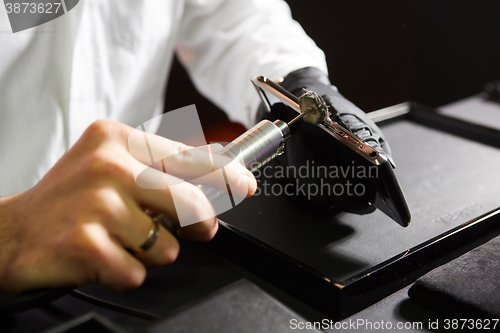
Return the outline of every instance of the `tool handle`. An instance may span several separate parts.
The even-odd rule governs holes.
[[[285,122],[278,120],[273,123],[268,120],[262,120],[223,148],[218,154],[237,160],[248,169],[253,172],[274,158],[278,153],[284,141],[288,136],[290,131],[288,126]],[[212,203],[223,196],[227,195],[227,191],[204,185],[197,185]]]

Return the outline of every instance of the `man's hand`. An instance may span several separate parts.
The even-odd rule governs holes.
[[[133,128],[120,123],[109,121],[98,121],[91,125],[78,141],[45,176],[35,187],[14,196],[0,199],[0,291],[15,292],[36,288],[68,286],[97,282],[118,290],[140,286],[145,278],[147,265],[167,265],[175,260],[179,252],[179,244],[175,237],[162,227],[159,232],[157,241],[146,251],[134,254],[126,249],[138,249],[145,240],[152,226],[151,218],[145,214],[145,210],[162,213],[175,221],[177,217],[170,190],[153,190],[140,188],[134,181],[127,141]],[[211,204],[201,191],[193,185],[184,183],[181,206],[199,216],[213,216],[200,222],[178,229],[178,235],[183,238],[196,241],[209,241],[219,228]],[[201,163],[210,163],[210,159],[193,152],[188,145],[151,135],[152,140],[160,140],[166,156],[173,155],[165,166],[167,174],[181,178],[195,174]],[[229,181],[237,186],[236,192],[252,195],[256,189],[256,182],[251,172],[235,162],[224,168]],[[148,161],[133,160],[134,164]]]

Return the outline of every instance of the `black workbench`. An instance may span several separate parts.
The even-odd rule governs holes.
[[[222,288],[237,288],[249,285],[239,280],[245,279],[275,299],[276,304],[282,304],[284,309],[279,324],[285,330],[290,329],[290,320],[315,322],[333,318],[286,292],[286,288],[280,288],[280,283],[266,278],[266,274],[260,274],[228,259],[231,255],[225,256],[217,246],[216,251],[209,245],[181,241],[181,252],[176,262],[170,266],[150,269],[145,284],[138,289],[120,293],[116,293],[97,285],[81,287],[80,291],[108,301],[148,312],[162,318],[170,318],[167,323],[189,311],[196,309],[217,296]],[[126,331],[140,331],[150,329],[156,320],[148,320],[125,314],[83,301],[68,294],[46,305],[14,314],[1,314],[0,319],[0,332],[34,332],[56,327],[92,312],[101,315]],[[412,325],[418,322],[422,323],[422,328],[406,328],[403,332],[432,331],[428,323],[438,321],[443,322],[444,317],[413,302],[407,295],[408,286],[418,277],[413,274],[410,279],[395,284],[399,290],[349,317],[343,318],[342,323],[362,320],[374,323],[378,322],[405,323]],[[497,108],[500,116],[500,106],[485,101],[479,95],[445,107],[438,111],[452,117],[464,118],[464,105],[475,110],[475,115],[486,125],[499,128],[498,117],[491,109]],[[237,309],[231,309],[231,317],[240,318],[230,324],[247,326],[233,326],[229,331],[247,331],[249,325],[258,325],[251,313],[239,313]],[[373,261],[366,264],[372,267],[388,258],[376,258],[381,253],[367,248],[361,250],[366,252],[368,258]],[[404,239],[404,232],[402,228],[400,239],[394,243],[410,242],[411,247],[426,240]],[[450,260],[467,250],[467,245],[452,250],[446,260]],[[214,303],[213,307],[213,318],[229,309]],[[492,234],[477,238],[469,248],[491,239]],[[356,275],[367,267],[348,266],[354,268]],[[481,203],[481,207],[489,209],[494,202]],[[195,317],[190,319],[193,326],[201,318]],[[284,250],[297,251],[278,243],[278,247],[283,246]],[[352,230],[345,235],[349,239],[353,239]],[[491,117],[492,111],[494,116],[490,122],[483,117]],[[335,273],[335,267],[329,267],[330,273]],[[344,254],[352,250],[347,245]],[[220,241],[218,234],[213,242]],[[226,218],[230,218],[236,213],[230,213]],[[230,253],[234,249],[228,248],[226,252]],[[401,166],[405,169],[405,160]],[[483,109],[485,116],[480,116]],[[343,271],[339,274],[352,273]],[[399,150],[397,142],[394,147]],[[408,185],[403,182],[403,188]],[[361,329],[357,331],[371,331]],[[343,331],[334,329],[330,331]]]

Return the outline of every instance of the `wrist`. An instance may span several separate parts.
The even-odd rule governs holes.
[[[3,227],[8,221],[12,220],[12,216],[13,216],[12,212],[13,198],[11,197],[6,197],[0,196],[0,238],[3,233]]]
[[[10,267],[14,259],[16,243],[15,241],[16,237],[15,225],[16,227],[15,216],[15,202],[16,200],[14,195],[9,197],[0,197],[0,243],[2,246],[2,251],[0,251],[0,291],[11,291],[9,287],[11,279],[9,277]]]

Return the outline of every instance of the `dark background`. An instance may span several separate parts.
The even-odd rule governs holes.
[[[500,79],[500,0],[458,1],[412,1],[408,0],[360,1],[288,0],[293,16],[326,53],[331,82],[338,87],[341,93],[367,112],[409,100],[435,107],[458,100],[482,91],[485,83]],[[167,90],[166,111],[185,106],[186,100],[197,105],[205,132],[208,141],[229,141],[243,131],[244,127],[229,123],[225,114],[196,92],[182,66],[176,61],[173,67]]]

